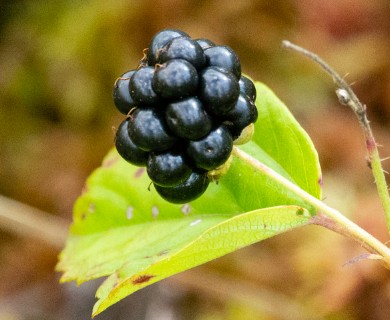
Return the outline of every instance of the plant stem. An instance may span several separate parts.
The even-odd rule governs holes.
[[[333,80],[337,87],[336,93],[341,104],[349,106],[355,113],[363,130],[365,138],[365,143],[368,154],[368,165],[372,171],[375,181],[380,200],[384,209],[388,232],[390,232],[390,199],[389,192],[381,162],[376,142],[367,118],[366,106],[362,104],[346,81],[323,60],[317,55],[288,41],[283,41],[282,45],[284,48],[293,50],[304,55],[320,65],[325,71],[333,77]]]
[[[379,255],[386,268],[390,269],[390,248],[389,248],[373,236],[347,218],[340,212],[330,207],[318,199],[308,193],[299,187],[259,161],[238,148],[239,147],[234,147],[233,152],[234,155],[249,163],[264,174],[282,185],[318,210],[318,214],[311,219],[311,223],[314,224],[320,225],[338,233],[349,237],[357,241],[371,253]],[[373,257],[378,257],[374,255]]]
[[[68,222],[60,218],[37,209],[0,195],[0,229],[4,229],[23,237],[32,237],[36,239],[39,239],[52,246],[59,249],[64,246],[68,233]]]

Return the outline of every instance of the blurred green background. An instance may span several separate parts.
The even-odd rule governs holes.
[[[324,173],[324,199],[385,242],[389,240],[372,177],[365,163],[365,152],[362,133],[352,112],[338,104],[330,78],[305,58],[281,48],[281,40],[287,39],[318,53],[349,81],[362,101],[367,104],[370,119],[383,157],[390,156],[390,3],[386,0],[279,0],[275,1],[169,0],[56,1],[0,0],[0,194],[44,211],[43,218],[51,223],[41,228],[53,228],[53,236],[30,234],[28,229],[0,217],[0,320],[90,319],[97,281],[77,287],[73,284],[58,285],[59,275],[53,271],[63,240],[57,230],[63,230],[71,222],[72,204],[81,191],[86,178],[113,145],[114,128],[118,126],[122,118],[112,103],[112,87],[116,78],[126,71],[136,67],[153,34],[164,28],[180,28],[195,38],[205,37],[217,43],[230,45],[240,55],[243,72],[268,85],[281,97],[311,136],[318,150]],[[189,319],[200,320],[243,319],[390,319],[390,275],[377,262],[366,261],[344,266],[347,261],[365,252],[359,245],[318,227],[307,227],[252,246],[147,288],[117,304],[95,319]],[[40,225],[39,215],[25,207],[25,225]],[[0,198],[1,215],[13,214],[6,201]],[[384,168],[390,172],[390,161],[384,161]]]

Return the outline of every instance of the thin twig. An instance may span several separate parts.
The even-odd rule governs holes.
[[[23,237],[31,237],[43,241],[49,245],[60,249],[64,247],[68,232],[68,222],[62,219],[37,209],[0,195],[0,229],[3,229]]]
[[[378,145],[376,142],[367,117],[366,106],[362,104],[346,81],[323,60],[317,55],[288,41],[283,41],[282,45],[284,48],[293,50],[304,55],[320,65],[327,73],[331,75],[336,86],[336,92],[338,99],[341,104],[349,106],[355,113],[363,130],[365,138],[365,143],[368,154],[368,165],[372,172],[374,177],[378,192],[386,217],[388,231],[390,232],[390,198],[387,185],[378,150]]]

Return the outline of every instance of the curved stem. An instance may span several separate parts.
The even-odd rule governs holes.
[[[234,155],[249,163],[258,170],[267,176],[276,181],[317,209],[318,214],[312,218],[311,224],[317,224],[343,235],[347,236],[357,241],[371,253],[379,255],[386,268],[390,269],[390,248],[389,248],[373,236],[347,218],[338,211],[330,207],[321,201],[300,188],[300,187],[293,183],[259,161],[238,148],[239,147],[234,147],[233,151]]]
[[[39,239],[56,248],[63,248],[68,234],[68,222],[60,218],[37,209],[0,195],[0,229],[4,229],[21,236],[25,237],[27,236]]]
[[[293,50],[304,55],[320,65],[327,73],[331,75],[337,87],[336,93],[341,104],[349,106],[356,115],[363,130],[368,157],[368,165],[372,171],[381,203],[385,213],[388,231],[390,232],[390,197],[378,150],[376,142],[367,117],[366,106],[362,104],[346,81],[322,59],[317,55],[307,50],[288,41],[283,41],[282,44],[284,48]]]

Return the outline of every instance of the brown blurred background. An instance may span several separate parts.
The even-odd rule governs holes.
[[[318,150],[324,174],[324,199],[386,243],[389,239],[372,177],[366,165],[362,133],[352,112],[338,104],[331,79],[315,65],[297,54],[281,49],[281,40],[287,39],[318,53],[349,81],[362,101],[367,104],[370,119],[383,157],[390,156],[390,0],[279,0],[275,1],[255,0],[232,1],[126,0],[53,1],[0,0],[0,194],[41,210],[48,214],[11,204],[0,197],[0,320],[89,319],[94,301],[94,293],[100,281],[85,284],[78,288],[74,284],[58,285],[59,275],[53,271],[67,225],[71,222],[72,206],[90,172],[99,165],[103,156],[113,145],[113,129],[122,119],[111,101],[112,84],[119,75],[136,66],[154,33],[164,28],[180,28],[195,37],[206,37],[217,43],[232,46],[239,55],[244,73],[269,85],[285,102],[311,136]],[[95,319],[192,319],[196,320],[249,319],[390,319],[390,273],[373,260],[344,266],[347,261],[365,252],[358,244],[318,227],[306,227],[249,247],[145,289],[109,309]],[[3,217],[9,215],[18,218],[22,219],[19,224]],[[384,168],[390,172],[390,161],[384,161]]]

